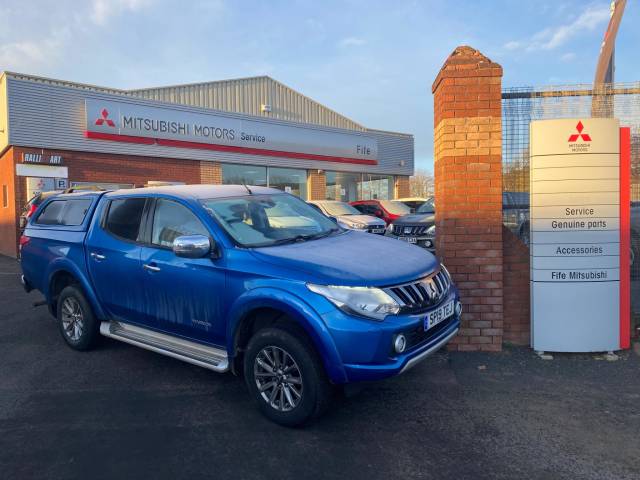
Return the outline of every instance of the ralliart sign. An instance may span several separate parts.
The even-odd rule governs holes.
[[[313,160],[376,165],[378,152],[377,140],[362,134],[313,129],[300,126],[244,119],[217,113],[198,113],[166,107],[153,107],[130,103],[86,99],[86,136],[95,139],[178,147],[227,151],[257,155],[278,156]]]
[[[620,128],[617,119],[588,119],[534,120],[530,126],[531,317],[532,345],[535,350],[577,352],[620,350],[629,346],[629,275],[630,157],[629,130]]]

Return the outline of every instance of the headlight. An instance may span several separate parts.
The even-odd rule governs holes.
[[[358,223],[353,223],[351,226],[352,229],[358,229],[356,230],[366,229],[367,227],[367,225]]]
[[[392,233],[393,231],[393,225],[394,227],[393,223],[390,223],[386,228],[386,232],[388,233]]]
[[[431,236],[435,236],[436,232],[436,227],[437,226],[433,225],[426,230],[426,234]]]
[[[379,288],[363,287],[329,286],[322,285],[306,284],[311,291],[322,295],[342,310],[347,313],[359,315],[381,321],[388,315],[398,313],[400,308],[398,304],[387,294]]]

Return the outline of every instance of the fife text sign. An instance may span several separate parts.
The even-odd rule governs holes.
[[[621,163],[620,127],[616,119],[561,119],[530,122],[530,185],[532,345],[534,349],[546,351],[607,351],[621,349],[621,318],[625,318],[621,305],[621,281],[629,283],[629,276],[620,260],[628,257],[628,247],[621,243],[624,231],[628,232],[629,193],[621,190],[621,174],[626,175]]]
[[[241,119],[214,113],[198,113],[169,108],[147,106],[128,103],[87,99],[85,103],[86,109],[86,131],[89,138],[138,143],[145,143],[186,148],[222,149],[250,154],[262,155],[277,154],[281,156],[353,163],[377,164],[377,141],[373,138],[358,134],[328,131],[275,123]]]

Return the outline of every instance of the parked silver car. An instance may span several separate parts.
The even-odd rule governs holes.
[[[364,215],[352,206],[345,202],[327,200],[322,201],[313,201],[307,202],[311,205],[327,216],[335,220],[341,227],[352,230],[358,230],[376,234],[384,234],[386,224],[383,220],[371,215]]]

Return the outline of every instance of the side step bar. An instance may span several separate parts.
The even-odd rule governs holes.
[[[147,329],[114,321],[103,321],[100,327],[100,333],[105,336],[174,358],[218,372],[226,372],[230,368],[226,351],[213,347],[200,344],[180,338],[160,333]]]

